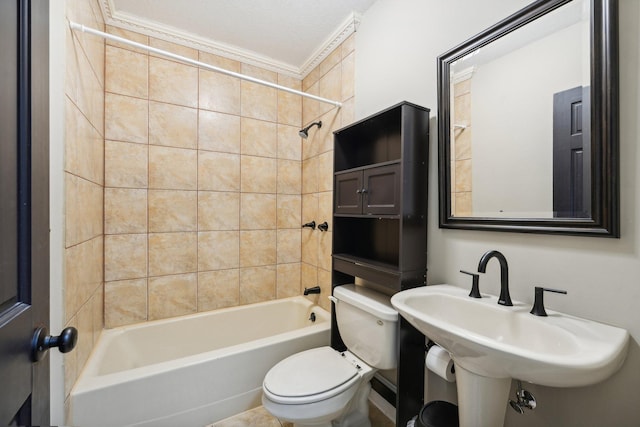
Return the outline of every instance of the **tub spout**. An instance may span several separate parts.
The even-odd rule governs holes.
[[[306,288],[306,286],[303,293],[306,297],[306,295],[313,294],[320,294],[321,292],[321,288],[318,286],[314,286],[316,287]]]

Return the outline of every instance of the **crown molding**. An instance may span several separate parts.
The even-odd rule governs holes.
[[[351,14],[300,67],[289,64],[246,50],[196,35],[154,22],[147,21],[126,13],[116,11],[112,0],[99,0],[105,24],[139,33],[166,41],[175,43],[213,54],[303,80],[306,76],[338,47],[345,40],[356,31],[360,21],[360,15],[355,13]]]

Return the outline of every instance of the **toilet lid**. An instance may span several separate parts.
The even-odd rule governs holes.
[[[275,365],[266,375],[264,381],[264,388],[275,397],[281,397],[288,401],[298,399],[306,401],[311,397],[321,394],[325,394],[322,398],[328,398],[342,391],[358,378],[358,369],[350,363],[338,352],[329,346],[312,349],[292,355]],[[326,393],[335,390],[335,393]]]

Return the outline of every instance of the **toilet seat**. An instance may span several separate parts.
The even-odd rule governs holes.
[[[326,346],[295,354],[281,361],[270,370],[265,377],[263,385],[263,390],[267,398],[274,402],[284,404],[305,404],[322,401],[337,395],[348,389],[362,378],[360,374],[364,363],[348,353],[341,353],[330,347]]]

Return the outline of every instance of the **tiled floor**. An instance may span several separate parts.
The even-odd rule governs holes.
[[[250,426],[269,427],[293,427],[292,423],[282,423],[276,418],[271,415],[261,406],[207,426],[208,427],[246,427]],[[395,423],[389,419],[373,405],[370,404],[370,418],[372,427],[394,427]]]

